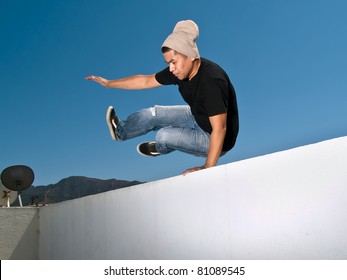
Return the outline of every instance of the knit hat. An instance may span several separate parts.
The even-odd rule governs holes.
[[[163,43],[162,47],[167,47],[180,53],[187,56],[192,57],[196,59],[200,57],[198,49],[196,44],[196,40],[199,35],[199,30],[197,25],[194,21],[190,20],[185,20],[183,21],[179,21],[175,26],[172,33],[167,38]]]

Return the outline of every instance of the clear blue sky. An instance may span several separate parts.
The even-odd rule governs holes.
[[[187,168],[203,164],[204,159],[177,152],[157,158],[142,157],[136,153],[137,143],[154,140],[154,133],[122,143],[111,141],[105,119],[105,111],[112,104],[123,119],[136,110],[156,104],[163,105],[184,104],[175,86],[143,91],[128,91],[102,88],[97,84],[83,79],[88,75],[99,75],[111,79],[136,74],[152,74],[166,67],[159,48],[178,20],[193,19],[200,27],[200,36],[197,42],[201,55],[220,64],[229,74],[237,93],[240,117],[240,134],[235,148],[220,160],[219,165],[347,135],[347,2],[343,0],[281,0],[147,1],[20,0],[1,0],[0,5],[0,102],[1,106],[0,171],[11,165],[22,164],[30,166],[35,172],[34,185],[51,184],[69,176],[76,175],[105,179],[113,178],[129,180],[152,181],[179,174]]]

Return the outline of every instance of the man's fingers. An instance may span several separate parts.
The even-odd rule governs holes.
[[[96,76],[88,76],[84,79],[89,80],[95,80],[96,78]]]
[[[188,169],[182,173],[182,175],[186,175],[190,173],[204,169],[206,168],[203,166],[199,166],[197,167],[196,167]]]

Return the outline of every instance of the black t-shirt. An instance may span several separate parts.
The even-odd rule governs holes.
[[[183,98],[189,105],[197,123],[205,132],[212,133],[212,128],[209,119],[210,116],[227,113],[227,130],[223,146],[223,151],[229,151],[235,144],[239,128],[239,124],[238,111],[235,91],[230,81],[228,76],[222,68],[216,64],[206,59],[201,58],[201,65],[196,75],[189,81],[188,79],[180,80],[171,73],[168,67],[155,75],[156,80],[163,85],[168,85],[173,84],[178,85],[181,94]]]

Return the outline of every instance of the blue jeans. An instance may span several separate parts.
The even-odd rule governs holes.
[[[157,151],[161,154],[166,154],[176,150],[197,156],[206,157],[209,149],[210,138],[210,134],[201,129],[196,122],[191,112],[190,107],[186,105],[180,106],[157,106],[156,106],[138,111],[132,114],[124,121],[120,120],[117,126],[116,133],[120,140],[127,140],[147,133],[151,131],[158,131],[155,139]]]

